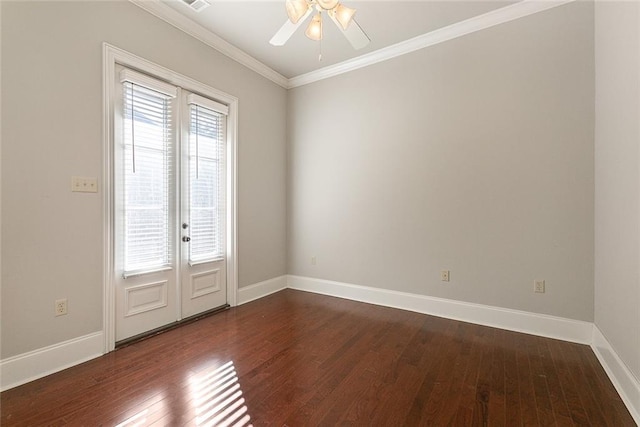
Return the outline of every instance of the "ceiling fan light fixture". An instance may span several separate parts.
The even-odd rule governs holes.
[[[335,8],[338,4],[340,0],[316,0],[317,3],[322,9],[327,10],[331,10]]]
[[[322,19],[320,11],[312,19],[309,25],[306,30],[305,34],[310,40],[318,41],[322,39]]]
[[[330,19],[353,47],[355,49],[360,49],[366,46],[371,40],[360,26],[354,17],[356,10],[343,6],[339,0],[284,0],[288,17],[286,21],[269,42],[272,46],[283,46],[308,19],[313,14],[304,35],[315,41],[320,41],[324,38],[323,29],[322,15],[325,11]]]
[[[309,5],[306,0],[286,0],[286,8],[287,14],[291,22],[295,24],[304,16],[309,8]]]
[[[333,12],[336,20],[338,21],[344,30],[346,30],[353,19],[354,14],[356,13],[356,10],[339,4]]]

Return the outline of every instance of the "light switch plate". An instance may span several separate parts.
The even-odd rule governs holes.
[[[72,192],[79,192],[98,193],[97,177],[86,177],[72,176],[72,183],[71,188]]]

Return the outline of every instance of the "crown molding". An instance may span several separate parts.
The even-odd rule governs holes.
[[[349,60],[300,75],[289,79],[287,88],[294,88],[332,77],[384,61],[453,39],[553,8],[575,1],[576,0],[522,0],[522,1],[464,20],[413,38],[357,57]]]
[[[329,66],[290,78],[287,78],[202,26],[164,4],[159,0],[129,0],[130,2],[208,45],[225,55],[284,88],[289,89],[312,83],[365,67],[466,35],[576,1],[577,0],[524,0],[441,28],[375,51]]]
[[[172,25],[204,43],[230,58],[252,70],[266,78],[283,87],[288,89],[288,79],[274,70],[212,32],[198,24],[164,4],[159,0],[128,0],[142,9]]]

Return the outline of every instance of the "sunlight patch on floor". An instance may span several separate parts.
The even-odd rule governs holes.
[[[230,361],[209,371],[196,375],[190,379],[190,383],[196,415],[195,422],[197,426],[244,427],[253,427],[249,424],[250,418],[238,379],[233,362]]]

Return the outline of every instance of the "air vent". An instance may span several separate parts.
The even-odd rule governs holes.
[[[194,10],[194,11],[199,12],[211,5],[205,0],[182,0],[182,2]]]

